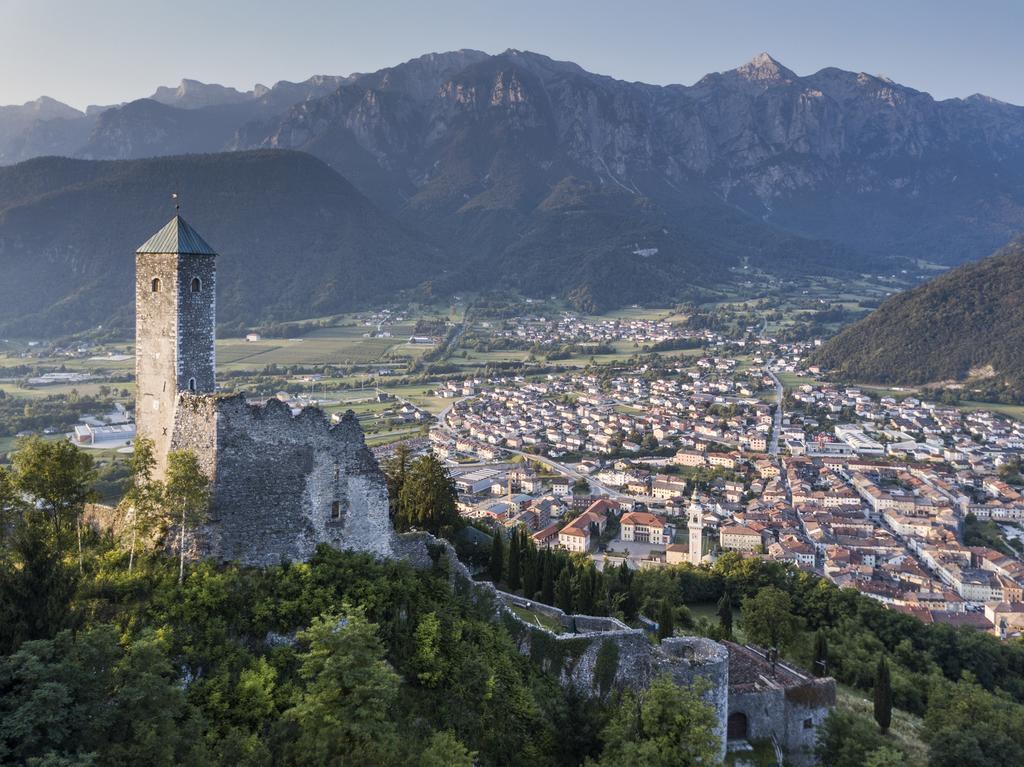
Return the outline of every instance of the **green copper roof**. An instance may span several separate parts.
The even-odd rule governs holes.
[[[138,249],[136,253],[169,254],[196,255],[216,255],[215,251],[203,239],[184,219],[177,215]]]

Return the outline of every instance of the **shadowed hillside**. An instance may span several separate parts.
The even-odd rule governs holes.
[[[998,388],[1007,389],[1019,398],[1024,390],[1024,239],[1018,239],[991,257],[952,270],[915,289],[890,298],[866,318],[843,331],[819,350],[814,361],[840,376],[867,382],[915,384],[967,379],[990,379]]]

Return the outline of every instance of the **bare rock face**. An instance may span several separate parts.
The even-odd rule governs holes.
[[[496,187],[517,211],[535,205],[564,177],[571,175],[672,203],[684,202],[698,188],[771,223],[875,253],[938,256],[954,260],[984,255],[1024,225],[1024,109],[980,97],[942,101],[883,77],[828,68],[807,76],[797,75],[764,52],[735,70],[708,75],[692,86],[656,86],[618,81],[530,52],[508,51],[494,57],[467,51],[426,57],[371,75],[355,76],[317,103],[302,104],[270,126],[246,127],[244,145],[298,148],[320,155],[370,195],[384,174],[401,189],[394,205],[443,215],[473,208],[475,199],[492,206]],[[950,215],[969,235],[957,254],[946,242]],[[902,231],[931,223],[938,234],[913,241]],[[983,223],[964,212],[980,206],[991,214]]]
[[[253,91],[241,92],[233,88],[217,84],[209,84],[189,79],[182,79],[177,87],[159,86],[150,98],[162,104],[188,109],[239,103],[255,99],[258,95]]]

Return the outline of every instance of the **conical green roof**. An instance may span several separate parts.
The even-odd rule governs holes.
[[[137,249],[136,253],[159,254],[206,255],[217,255],[213,249],[180,215],[176,215],[159,231]]]

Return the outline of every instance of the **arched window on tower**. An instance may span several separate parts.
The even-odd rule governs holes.
[[[191,292],[196,293],[200,292],[202,288],[202,283],[200,278],[194,277],[191,282]]]
[[[158,278],[153,278],[151,282],[151,292],[157,293],[161,290],[161,280]]]
[[[332,502],[331,509],[331,520],[337,520],[341,518],[341,502],[336,500]]]
[[[190,378],[188,382],[188,390],[194,393],[197,389],[196,378]]]

